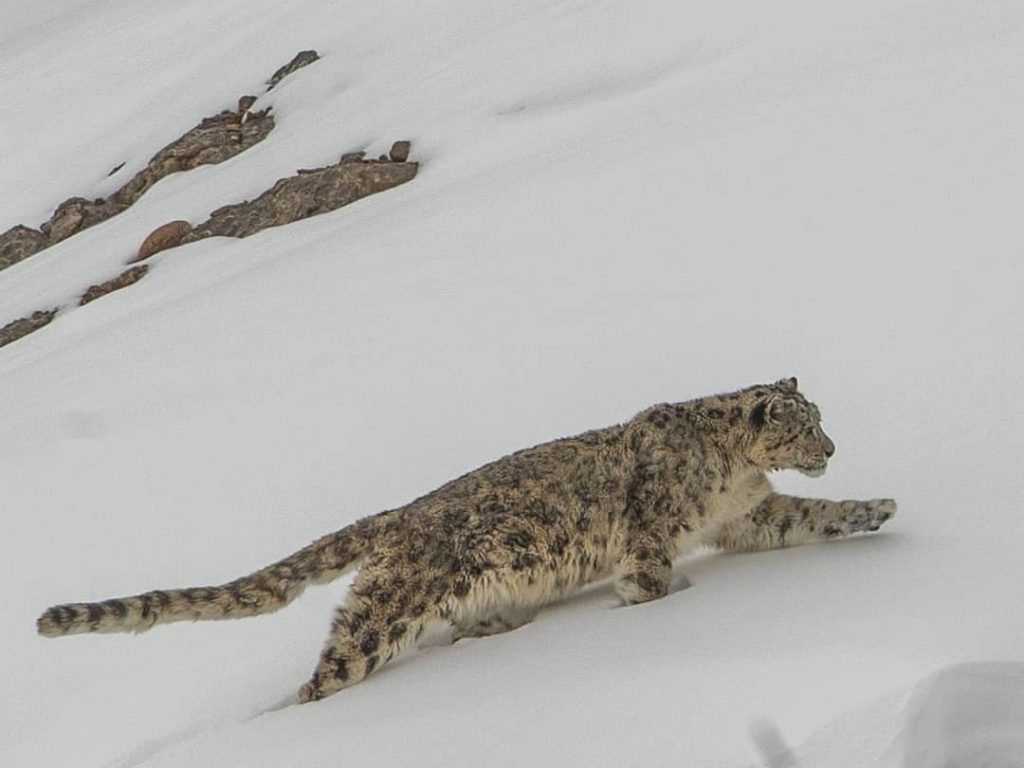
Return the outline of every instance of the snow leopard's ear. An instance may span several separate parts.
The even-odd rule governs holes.
[[[776,392],[766,395],[757,401],[751,409],[749,418],[751,425],[757,428],[761,428],[768,424],[777,425],[789,420],[797,413],[797,403],[789,396]]]
[[[798,387],[798,382],[796,377],[791,377],[782,379],[775,383],[775,388],[788,392],[796,392]]]

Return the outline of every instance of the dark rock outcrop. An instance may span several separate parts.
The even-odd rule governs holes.
[[[0,271],[30,256],[46,247],[48,241],[46,235],[41,231],[20,225],[17,225],[0,235]]]
[[[274,120],[267,110],[256,112],[225,110],[218,115],[204,119],[178,139],[162,149],[152,158],[144,169],[138,173],[110,198],[123,207],[131,205],[159,180],[175,172],[190,170],[201,165],[220,163],[242,152],[266,138],[274,126]]]
[[[59,309],[54,309],[34,312],[31,316],[15,320],[0,328],[0,347],[11,343],[46,325],[54,319]]]
[[[337,209],[369,195],[394,187],[412,179],[417,172],[418,163],[363,161],[343,158],[342,162],[322,168],[300,171],[294,176],[278,180],[271,189],[251,201],[225,206],[214,211],[208,220],[196,226],[181,242],[186,243],[212,236],[246,237],[266,228],[278,226]]]
[[[116,277],[100,284],[91,286],[80,298],[79,305],[83,306],[114,291],[124,288],[141,280],[149,272],[149,265],[138,265],[127,270]]]
[[[289,63],[278,69],[266,83],[268,92],[278,85],[280,81],[297,70],[310,64],[316,61],[320,58],[318,53],[314,50],[306,50],[298,53]]]
[[[121,212],[128,206],[117,200],[116,195],[106,199],[101,198],[90,201],[79,197],[71,198],[60,204],[48,222],[44,223],[40,228],[48,237],[48,246],[61,241],[82,230],[95,225]]]

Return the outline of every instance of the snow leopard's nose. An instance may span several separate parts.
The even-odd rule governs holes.
[[[831,458],[834,454],[836,449],[835,445],[829,437],[823,433],[822,435],[823,439],[823,449],[825,454],[827,458]]]

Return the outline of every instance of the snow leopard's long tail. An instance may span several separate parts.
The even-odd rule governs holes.
[[[241,618],[273,612],[295,600],[308,585],[326,583],[357,567],[371,549],[379,518],[371,517],[323,537],[280,561],[248,575],[219,586],[150,591],[142,594],[90,603],[73,603],[54,606],[45,611],[36,622],[39,635],[51,637],[90,632],[143,632],[156,625],[178,621]]]

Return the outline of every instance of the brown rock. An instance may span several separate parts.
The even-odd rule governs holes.
[[[46,235],[42,232],[19,224],[0,235],[0,271],[30,256],[46,247],[48,243]]]
[[[50,310],[34,312],[31,316],[13,321],[0,329],[0,347],[11,343],[48,324],[56,315],[59,309],[55,308]]]
[[[407,162],[410,153],[411,145],[409,141],[404,140],[402,141],[396,141],[392,146],[389,153],[389,157],[392,162]]]
[[[359,151],[355,152],[350,152],[342,155],[339,162],[343,163],[362,162],[365,157],[365,151]]]
[[[138,254],[131,262],[141,261],[163,250],[177,246],[192,229],[188,221],[180,220],[175,220],[160,226],[147,236],[139,247]]]
[[[100,284],[92,286],[81,296],[79,304],[83,306],[114,291],[124,288],[137,282],[149,272],[149,265],[139,265],[126,270],[117,277]]]

